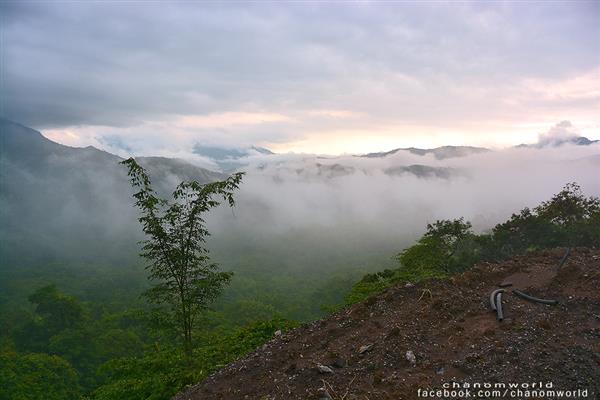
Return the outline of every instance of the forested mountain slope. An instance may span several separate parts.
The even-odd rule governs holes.
[[[7,120],[0,119],[0,233],[2,240],[2,255],[7,262],[3,263],[5,268],[18,258],[18,264],[29,264],[40,261],[91,260],[98,262],[120,262],[124,259],[130,259],[139,233],[136,223],[137,214],[131,205],[131,191],[124,168],[118,164],[122,158],[90,146],[85,148],[73,148],[50,141],[39,132]],[[153,157],[141,157],[140,162],[149,172],[159,189],[170,190],[173,182],[192,179],[205,183],[222,178],[221,174],[197,167],[182,160]]]

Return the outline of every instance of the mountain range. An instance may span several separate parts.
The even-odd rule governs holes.
[[[112,257],[118,260],[121,255],[118,250],[106,253],[105,249],[118,247],[122,237],[137,238],[140,234],[136,223],[137,212],[132,206],[132,192],[121,157],[93,147],[76,148],[58,144],[46,138],[39,132],[6,119],[0,119],[0,236],[3,256],[13,255],[21,262],[32,261],[36,258],[48,259],[70,257],[89,259]],[[161,194],[170,193],[177,183],[183,180],[197,180],[201,183],[222,179],[228,171],[246,167],[249,174],[269,175],[277,183],[294,176],[304,180],[325,182],[358,173],[369,176],[376,169],[389,176],[411,175],[421,179],[451,179],[462,174],[460,170],[444,165],[426,165],[430,160],[424,156],[432,155],[438,160],[488,153],[493,150],[469,146],[443,146],[432,149],[400,148],[385,152],[371,153],[355,158],[359,163],[352,162],[352,157],[322,157],[314,156],[282,158],[270,158],[274,153],[267,149],[256,147],[241,149],[223,149],[215,147],[195,146],[194,153],[217,160],[222,172],[199,167],[185,160],[165,157],[138,157],[140,164],[147,168],[154,185]],[[552,145],[566,144],[589,145],[599,142],[580,137]],[[402,152],[424,157],[423,163],[408,162],[404,157],[392,158]],[[382,160],[371,165],[366,159]],[[523,145],[519,147],[540,148],[535,145]],[[257,157],[251,165],[249,159]],[[95,244],[90,250],[89,242]]]
[[[552,140],[548,140],[540,142],[533,144],[521,144],[514,147],[521,148],[536,148],[553,147],[557,147],[568,144],[572,145],[585,146],[591,145],[596,143],[600,143],[600,140],[591,140],[586,137],[580,136],[572,136],[574,137],[561,138],[557,138]]]
[[[436,159],[441,160],[449,158],[461,157],[473,154],[489,152],[490,150],[486,148],[467,146],[442,146],[437,148],[425,149],[412,147],[406,148],[399,148],[384,152],[369,153],[361,156],[361,157],[374,158],[380,158],[395,154],[401,151],[406,151],[412,154],[423,156],[430,154],[432,154]]]

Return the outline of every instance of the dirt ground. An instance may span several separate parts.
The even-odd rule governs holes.
[[[175,396],[176,400],[225,399],[309,399],[330,400],[418,399],[418,389],[443,390],[443,385],[485,383],[552,384],[554,390],[587,390],[587,399],[600,399],[600,250],[573,249],[565,265],[559,270],[558,265],[566,249],[549,250],[497,263],[482,263],[465,273],[446,281],[433,280],[414,285],[399,285],[344,310],[276,337],[262,347]],[[503,283],[513,283],[502,296],[505,319],[500,323],[489,305],[489,295]],[[558,306],[528,302],[511,293],[514,287],[539,298],[559,300]],[[487,397],[471,389],[472,398],[517,398],[503,392],[501,397]],[[434,394],[433,398],[449,398]]]

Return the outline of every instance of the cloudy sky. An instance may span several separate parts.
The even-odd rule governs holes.
[[[257,145],[281,152],[361,153],[407,146],[431,147],[448,144],[466,144],[499,147],[535,141],[565,120],[573,133],[600,139],[600,1],[538,2],[417,3],[407,2],[213,2],[4,2],[0,3],[0,113],[5,117],[38,129],[57,142],[79,146],[90,144],[110,150],[140,154],[188,154],[195,145],[237,147]]]

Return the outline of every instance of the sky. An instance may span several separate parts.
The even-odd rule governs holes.
[[[119,2],[1,1],[0,6],[0,110],[1,116],[42,131],[48,138],[72,146],[92,145],[121,154],[185,156],[191,153],[195,145],[231,147],[264,146],[274,151],[324,154],[363,153],[413,146],[429,148],[444,145],[469,145],[499,147],[535,142],[568,127],[570,133],[600,140],[600,1],[540,2],[312,2]]]

